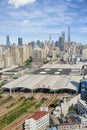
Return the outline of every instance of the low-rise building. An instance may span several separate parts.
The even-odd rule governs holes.
[[[76,129],[76,130],[80,128],[80,123],[78,119],[76,118],[74,114],[71,114],[64,117],[64,116],[57,117],[53,115],[50,116],[50,120],[51,126],[55,126],[54,127],[56,126],[56,129],[59,130],[71,130]]]
[[[87,117],[81,116],[80,117],[81,128],[83,128],[87,127]]]
[[[39,111],[41,112],[37,112],[28,119],[25,121],[24,126],[24,130],[44,130],[48,127],[46,126],[49,126],[49,113],[45,111]]]

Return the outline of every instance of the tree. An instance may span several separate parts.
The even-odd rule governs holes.
[[[25,62],[25,65],[30,65],[30,64],[32,61],[32,57],[30,55],[29,60],[28,58]]]

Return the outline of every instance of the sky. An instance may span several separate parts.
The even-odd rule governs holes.
[[[61,35],[61,31],[65,31],[65,38],[67,42],[68,36],[68,26],[70,26],[71,36],[71,41],[74,41],[80,43],[87,44],[87,0],[0,0],[0,44],[5,44],[6,42],[6,35],[9,35],[11,44],[12,43],[17,43],[17,41],[18,37],[22,37],[24,42],[24,43],[28,43],[30,41],[34,41],[39,40],[43,41],[45,40],[49,40],[49,37],[51,33],[52,40],[57,41]]]

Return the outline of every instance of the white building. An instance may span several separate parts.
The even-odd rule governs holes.
[[[86,118],[82,116],[83,117],[80,117],[81,128],[87,127],[87,118]]]
[[[87,114],[87,102],[82,100],[79,100],[77,104],[77,108],[79,113],[82,114]]]
[[[1,46],[0,49],[0,59],[2,59],[3,50]]]
[[[25,121],[24,126],[24,130],[45,130],[48,125],[49,127],[49,113],[45,111],[39,111],[41,112],[37,112],[28,119]]]
[[[66,116],[68,112],[68,106],[66,100],[66,98],[64,98],[64,102],[62,103],[61,104],[61,113],[65,115],[63,116]]]
[[[0,60],[0,68],[3,68],[4,66],[4,62],[1,58]]]
[[[87,59],[87,47],[85,47],[82,51],[82,58],[83,60]]]
[[[13,66],[13,58],[11,57],[7,57],[9,58],[4,59],[4,65],[5,67],[9,67]]]
[[[48,113],[48,107],[47,107],[44,105],[43,104],[40,108],[41,111],[47,111]]]

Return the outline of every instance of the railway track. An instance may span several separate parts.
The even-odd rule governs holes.
[[[14,105],[12,108],[8,109],[7,107],[13,103],[21,98],[21,95],[17,95],[17,96],[7,103],[2,105],[0,108],[0,117],[7,113],[18,106],[20,104],[21,104],[21,100],[19,104]]]
[[[21,129],[23,122],[24,124],[25,119],[29,118],[33,113],[30,112],[33,111],[34,107],[34,106],[28,110],[27,113],[23,114],[22,116],[18,118],[12,123],[2,130],[18,130],[16,129],[20,130],[20,127]],[[38,99],[38,102],[40,102],[40,100],[44,97],[44,93],[43,95],[42,93]]]
[[[35,114],[35,106],[32,106],[32,108],[28,109],[28,111],[20,117],[18,118],[13,122],[3,129],[4,130],[23,130],[23,125],[24,121],[30,117],[34,112]],[[44,104],[44,105],[49,106],[53,101],[59,97],[57,94],[53,95],[54,94],[49,94],[48,98],[47,99]],[[38,101],[35,105],[39,103],[41,99],[46,97],[46,94],[42,94],[44,93],[40,94],[39,99],[38,97]],[[50,112],[54,109],[50,108],[49,111]],[[40,110],[38,109],[40,108],[36,109],[36,111]]]

